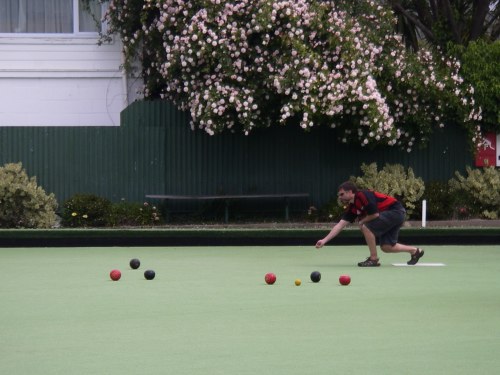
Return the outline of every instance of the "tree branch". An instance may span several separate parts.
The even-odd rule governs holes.
[[[469,37],[469,41],[474,40],[481,36],[483,30],[483,26],[485,22],[486,16],[488,13],[490,0],[475,0],[474,3],[472,21]]]
[[[437,6],[435,0],[429,0],[429,3],[433,20],[436,22],[438,18],[438,13]]]
[[[490,33],[489,37],[491,41],[497,41],[500,36],[500,23],[496,21],[498,21],[499,15],[497,14],[488,24],[484,26],[483,31],[485,33],[489,30],[490,30],[489,35]]]
[[[442,9],[444,10],[446,18],[448,22],[448,24],[451,30],[450,30],[455,43],[460,44],[462,43],[453,14],[452,8],[449,0],[440,0],[440,1],[442,5]]]
[[[416,27],[422,31],[422,32],[428,40],[433,41],[435,40],[434,33],[433,35],[432,31],[419,20],[410,13],[404,9],[400,2],[395,0],[391,0],[391,3],[393,8],[395,12],[400,14],[402,15],[411,23]]]
[[[427,0],[415,0],[413,3],[417,14],[419,19],[425,25],[429,28],[430,28],[434,21],[434,18],[429,5],[429,1]]]

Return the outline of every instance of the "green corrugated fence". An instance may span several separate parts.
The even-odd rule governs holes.
[[[466,165],[472,165],[473,160],[464,136],[457,128],[449,127],[433,135],[429,147],[409,154],[398,149],[384,148],[373,150],[342,144],[336,141],[335,131],[326,127],[319,127],[307,132],[293,126],[258,129],[248,135],[228,132],[211,137],[202,130],[191,131],[188,124],[188,116],[166,102],[146,101],[133,103],[122,114],[121,127],[0,127],[0,163],[22,162],[30,176],[36,176],[39,183],[48,192],[53,192],[60,203],[76,193],[92,193],[114,200],[143,201],[146,194],[190,194],[307,193],[311,196],[309,204],[320,206],[334,196],[337,185],[352,175],[359,175],[361,163],[377,162],[380,167],[387,163],[399,163],[414,169],[415,173],[426,181],[435,180],[447,181],[457,170],[463,173]]]

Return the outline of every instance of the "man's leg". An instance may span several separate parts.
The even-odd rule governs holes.
[[[375,236],[367,226],[363,225],[362,224],[361,229],[361,230],[364,236],[366,242],[368,246],[370,254],[370,259],[374,260],[378,260],[376,241],[376,237]]]
[[[416,247],[406,245],[398,243],[399,232],[405,218],[405,210],[388,210],[380,213],[379,217],[377,219],[367,222],[366,226],[367,231],[366,232],[361,228],[365,236],[367,243],[370,248],[370,254],[372,254],[370,232],[373,238],[377,235],[380,239],[381,250],[388,253],[407,252],[411,254],[411,260],[406,263],[409,265],[415,265],[424,254],[424,251]],[[376,255],[376,248],[374,253]]]
[[[407,252],[411,255],[415,254],[419,248],[399,243],[398,242],[399,234],[401,225],[396,225],[390,229],[380,236],[380,246],[382,250],[387,253],[394,253]]]
[[[378,261],[377,251],[376,244],[376,237],[374,233],[370,229],[363,224],[360,228],[364,236],[370,252],[370,256],[364,261],[358,263],[358,266],[363,267],[376,267],[381,265]]]
[[[418,249],[417,247],[396,243],[394,245],[386,243],[381,245],[381,248],[384,252],[389,253],[409,252],[411,255],[415,254]]]
[[[399,227],[395,227],[383,235],[380,240],[382,250],[387,253],[395,253],[406,252],[411,255],[411,259],[406,263],[409,265],[415,265],[424,254],[424,250],[420,249],[416,247],[402,244],[397,242],[399,233]]]
[[[386,243],[386,244],[381,245],[381,248],[384,252],[389,253],[407,252],[411,254],[411,259],[406,263],[409,265],[413,265],[417,264],[419,260],[424,254],[424,250],[419,248],[398,243],[391,245]]]

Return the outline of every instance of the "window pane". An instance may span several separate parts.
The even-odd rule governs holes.
[[[73,0],[0,0],[0,32],[5,33],[73,33]]]
[[[101,4],[96,0],[92,0],[86,3],[88,5],[84,5],[82,0],[79,0],[79,32],[96,32],[101,31]]]

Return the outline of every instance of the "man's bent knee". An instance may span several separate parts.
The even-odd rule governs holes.
[[[392,250],[394,246],[390,244],[385,244],[381,245],[381,247],[382,251],[387,252],[391,252],[391,250]]]

